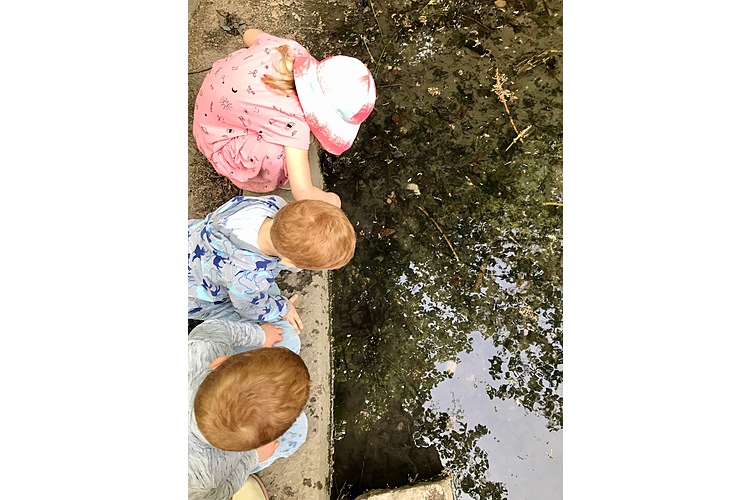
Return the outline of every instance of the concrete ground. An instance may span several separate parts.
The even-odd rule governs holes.
[[[301,335],[301,355],[307,365],[314,384],[305,412],[309,423],[307,440],[292,457],[278,460],[259,474],[273,500],[295,499],[328,500],[330,496],[331,456],[331,386],[329,281],[327,272],[315,271],[301,271],[297,273],[282,272],[278,280],[279,287],[285,295],[299,294],[296,306],[304,325]],[[218,11],[234,13],[240,18],[253,20],[253,27],[282,36],[293,36],[285,24],[287,18],[278,15],[279,10],[269,9],[269,5],[277,2],[253,3],[236,0],[189,0],[188,33],[188,115],[189,179],[188,217],[202,217],[236,194],[253,195],[258,193],[236,192],[230,183],[212,172],[211,167],[198,151],[192,136],[192,106],[207,69],[216,60],[243,46],[240,32],[242,27],[235,24],[231,29],[239,29],[236,35],[221,27],[223,17]],[[317,151],[311,147],[310,158],[314,183],[323,189],[323,180],[320,171]],[[289,201],[293,199],[290,191],[278,190],[272,193]]]

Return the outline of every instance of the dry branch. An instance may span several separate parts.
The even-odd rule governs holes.
[[[518,141],[519,141],[523,142],[522,137],[524,137],[527,133],[532,127],[532,125],[529,125],[529,126],[518,134],[513,140],[510,145],[506,148],[506,152]]]
[[[516,65],[514,69],[516,74],[519,74],[524,72],[529,71],[538,65],[547,61],[550,55],[556,53],[562,53],[562,50],[546,50],[539,54],[531,57],[527,59]]]
[[[416,207],[426,215],[433,223],[437,228],[440,233],[450,248],[456,260],[459,262],[461,261],[455,251],[453,246],[442,230],[438,223],[433,219],[423,207],[416,205]]]
[[[511,124],[518,136],[517,137],[523,142],[522,138],[519,138],[520,134],[515,124],[506,102],[515,98],[512,94],[510,90],[504,89],[503,86],[508,80],[508,78],[505,74],[501,74],[497,68],[495,73],[496,82],[492,88],[493,92],[497,95],[499,99],[503,104]]]

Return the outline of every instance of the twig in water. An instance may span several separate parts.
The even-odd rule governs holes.
[[[378,29],[380,33],[381,39],[384,39],[384,37],[381,29],[379,23],[378,18],[377,20],[375,9],[373,5],[372,0],[369,0],[370,6],[373,13],[373,16],[376,22]]]
[[[505,74],[501,74],[496,67],[496,75],[495,73],[496,82],[492,88],[493,92],[497,95],[499,99],[503,104],[507,114],[508,114],[510,122],[517,134],[520,134],[511,115],[506,101],[513,99],[514,97],[510,91],[503,88],[503,84],[507,82],[508,78]],[[522,138],[518,138],[523,142]]]
[[[370,56],[372,62],[375,62],[375,60],[371,52],[367,43],[366,37],[364,35],[360,35],[361,38]]]
[[[546,2],[545,0],[542,0],[542,2],[544,6],[547,11],[548,15],[552,16],[552,12],[550,8]]]
[[[436,3],[436,0],[429,0],[428,3],[427,1],[423,7],[419,9],[418,13],[421,14],[428,6],[433,5]]]
[[[493,31],[496,30],[485,25],[479,21],[469,16],[463,15],[464,14],[459,14],[460,17],[470,20],[478,24],[483,27],[489,31]]]
[[[563,205],[562,203],[556,202],[544,202],[543,204],[546,206],[557,206],[562,207]]]
[[[386,44],[384,46],[382,50],[376,65],[375,71],[373,73],[373,78],[377,77],[377,75],[382,58],[388,45],[389,45],[395,40],[398,35],[398,34]]]
[[[520,140],[522,142],[523,142],[522,137],[526,135],[526,133],[533,127],[530,124],[527,128],[522,131],[516,136],[511,143],[506,149],[506,153],[516,142]]]
[[[344,481],[344,482],[341,489],[340,489],[338,494],[337,496],[337,500],[341,500],[343,499],[342,495],[344,495],[346,490],[346,481]]]
[[[363,478],[363,474],[365,466],[366,460],[366,456],[363,460],[360,477],[359,481],[359,485],[361,488]]]
[[[435,220],[429,215],[425,209],[418,205],[415,206],[426,215],[433,223],[435,225],[442,236],[447,243],[457,261],[460,262],[460,260],[453,247],[451,243],[444,233],[441,228]]]
[[[480,272],[476,281],[474,285],[474,291],[478,293],[486,270],[486,263],[483,263]]]
[[[524,72],[529,71],[541,63],[546,62],[550,55],[556,53],[562,53],[562,50],[546,50],[539,54],[531,57],[523,61],[514,67],[515,74],[519,74]]]

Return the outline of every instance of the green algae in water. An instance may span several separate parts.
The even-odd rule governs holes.
[[[353,148],[340,157],[324,154],[321,161],[328,188],[338,193],[359,237],[354,260],[333,275],[334,427],[334,498],[352,498],[368,489],[400,486],[445,473],[453,475],[458,499],[562,497],[562,17],[561,2],[506,1],[503,8],[490,1],[350,2],[325,19],[327,38],[310,51],[319,57],[342,52],[365,60],[377,81],[378,99],[374,112],[362,126]],[[513,123],[494,89],[497,74],[506,75],[507,104]],[[522,142],[516,136],[531,125]]]

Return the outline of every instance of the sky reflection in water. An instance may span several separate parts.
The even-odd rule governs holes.
[[[429,401],[425,402],[424,407],[448,413],[456,421],[462,421],[469,429],[481,424],[488,428],[488,434],[479,438],[476,445],[487,452],[489,459],[489,467],[486,472],[486,478],[491,481],[505,484],[511,499],[548,499],[561,497],[563,446],[562,431],[549,431],[547,419],[536,411],[530,412],[512,399],[492,400],[485,389],[485,384],[496,387],[497,383],[490,373],[490,358],[496,354],[497,349],[491,340],[485,340],[477,330],[471,333],[472,352],[461,352],[456,360],[437,364],[436,369],[442,372],[453,372],[452,377],[441,382],[431,391]],[[426,444],[436,445],[440,451],[443,446],[442,441],[425,439]],[[459,498],[470,499],[468,495],[461,494]],[[562,384],[558,390],[562,395]]]

